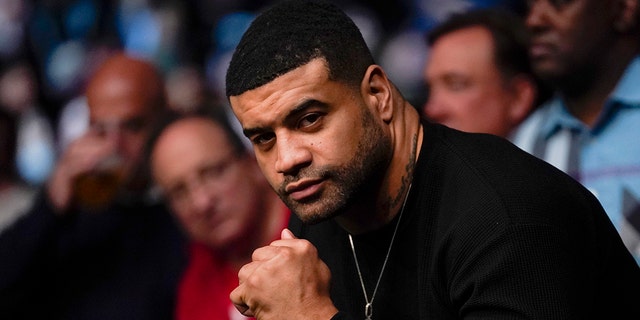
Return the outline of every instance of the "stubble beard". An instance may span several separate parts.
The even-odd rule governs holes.
[[[325,221],[348,212],[358,201],[366,201],[373,198],[383,176],[386,168],[391,160],[391,142],[373,116],[367,109],[363,108],[361,117],[364,129],[363,133],[359,140],[356,152],[347,164],[338,166],[332,165],[316,168],[311,167],[300,170],[296,176],[288,176],[278,190],[278,194],[286,205],[306,224],[314,224]],[[284,187],[289,183],[306,177],[317,178],[322,178],[325,184],[324,188],[317,196],[298,201],[291,199],[284,191]]]

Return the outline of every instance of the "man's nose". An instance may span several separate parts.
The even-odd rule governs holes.
[[[198,212],[205,211],[209,206],[213,198],[209,193],[206,187],[201,184],[194,185],[190,188],[189,195],[189,199],[191,207]]]
[[[423,112],[425,116],[433,121],[438,122],[442,121],[446,117],[447,109],[440,94],[434,93],[429,96],[429,97],[423,108]]]
[[[277,157],[275,165],[275,168],[278,173],[287,174],[294,174],[302,168],[306,166],[310,163],[312,158],[310,150],[305,145],[300,137],[287,134],[283,134],[277,137],[276,146],[277,150],[276,151]]]
[[[544,27],[546,24],[546,17],[549,11],[552,10],[551,5],[548,0],[533,0],[529,2],[529,7],[527,15],[525,19],[525,24],[529,29],[533,30],[537,30]]]

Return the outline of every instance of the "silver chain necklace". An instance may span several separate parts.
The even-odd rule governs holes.
[[[395,238],[401,218],[405,208],[409,193],[411,189],[412,184],[410,184],[408,189],[400,212],[396,224],[384,261],[370,300],[369,299],[365,286],[357,258],[352,236],[351,234],[348,234],[349,240],[360,282],[364,296],[366,304],[365,305],[365,320],[372,320],[373,310],[373,305],[374,299],[376,294],[388,260]]]

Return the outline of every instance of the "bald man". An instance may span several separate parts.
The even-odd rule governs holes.
[[[88,84],[86,93],[90,116],[90,128],[86,134],[72,143],[61,158],[59,163],[48,186],[48,192],[57,213],[63,214],[74,204],[75,196],[85,196],[76,192],[86,191],[81,188],[74,189],[74,183],[77,179],[92,175],[97,176],[111,165],[118,168],[121,182],[119,186],[128,192],[120,192],[118,196],[129,195],[142,196],[146,189],[148,180],[144,173],[142,161],[144,145],[147,139],[151,124],[165,107],[162,79],[153,66],[143,61],[131,58],[119,53],[105,62],[96,72]],[[110,199],[81,199],[77,205],[86,205],[88,201],[91,208],[107,205]],[[108,195],[95,195],[101,198],[109,198]]]
[[[164,206],[153,199],[149,190],[149,177],[146,171],[144,148],[154,122],[165,108],[162,78],[150,63],[118,53],[103,63],[89,81],[86,92],[90,113],[90,128],[86,133],[71,144],[60,158],[50,180],[28,214],[0,236],[0,317],[17,318],[77,319],[171,319],[177,282],[184,266],[185,258],[182,235]]]

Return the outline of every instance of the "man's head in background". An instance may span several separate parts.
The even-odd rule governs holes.
[[[86,92],[90,115],[90,131],[99,137],[110,140],[114,152],[123,161],[125,181],[133,188],[145,187],[147,182],[144,158],[144,146],[149,136],[151,127],[158,117],[166,108],[165,93],[162,77],[151,63],[146,61],[121,54],[116,54],[101,65],[89,81]]]
[[[536,107],[541,88],[532,74],[527,52],[528,48],[528,34],[522,19],[512,12],[496,9],[484,9],[455,14],[429,33],[427,38],[430,50],[424,72],[424,78],[429,90],[428,100],[423,108],[423,114],[432,120],[463,131],[489,133],[505,137]]]
[[[243,250],[245,246],[252,247],[256,245],[253,241],[264,241],[263,237],[273,224],[279,227],[282,223],[281,214],[284,206],[270,187],[259,168],[253,155],[245,146],[228,121],[224,112],[210,114],[184,116],[168,122],[151,143],[151,163],[153,176],[185,231],[193,241],[200,243],[216,251]]]

